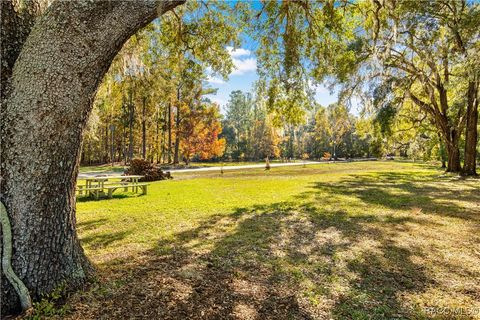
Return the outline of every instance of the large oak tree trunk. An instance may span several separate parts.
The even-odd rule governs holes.
[[[476,167],[477,145],[478,135],[477,131],[478,119],[478,86],[475,82],[471,82],[469,86],[468,92],[467,103],[467,109],[466,113],[467,117],[466,122],[465,141],[464,162],[463,175],[474,176],[476,175]]]
[[[455,173],[457,173],[461,172],[460,152],[458,146],[459,145],[455,146],[447,147],[448,159],[446,172]]]
[[[461,167],[460,155],[459,144],[459,136],[456,130],[450,128],[448,132],[444,137],[446,145],[447,155],[448,160],[446,172],[455,173],[460,173],[462,168]]]
[[[46,5],[41,5],[35,1],[25,1],[14,3],[14,0],[2,0],[0,3],[1,25],[0,29],[1,35],[1,69],[0,94],[2,102],[8,96],[9,92],[10,82],[15,62],[34,24],[36,16],[40,15]]]
[[[9,83],[11,87],[9,97],[2,98],[1,139],[1,200],[5,203],[11,220],[14,251],[13,268],[26,285],[35,300],[61,285],[73,288],[84,283],[92,269],[85,256],[77,238],[75,226],[75,187],[78,170],[81,139],[97,88],[115,55],[129,37],[156,17],[181,3],[148,0],[138,1],[56,1],[36,21],[15,63]],[[2,315],[18,310],[18,300],[8,283],[2,277]]]
[[[461,164],[459,144],[460,136],[459,132],[454,128],[448,124],[448,120],[445,116],[441,119],[437,118],[435,124],[441,133],[441,138],[442,138],[446,148],[447,158],[447,165],[446,172],[455,173],[460,173],[462,169]]]

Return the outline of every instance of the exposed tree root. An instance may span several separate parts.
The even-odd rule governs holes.
[[[6,208],[2,202],[0,202],[0,220],[2,231],[3,240],[2,257],[2,268],[3,272],[8,280],[12,285],[17,293],[20,299],[21,306],[24,311],[30,309],[32,305],[30,294],[27,288],[13,270],[11,265],[12,251],[12,241],[10,220],[9,219]]]

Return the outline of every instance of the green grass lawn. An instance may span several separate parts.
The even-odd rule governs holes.
[[[112,166],[108,164],[104,164],[106,165],[96,166],[81,166],[79,170],[79,173],[98,173],[100,174],[106,172],[110,172],[123,173],[125,168],[127,167],[120,165],[118,165]]]
[[[192,162],[188,165],[194,167],[219,167],[223,165],[224,166],[233,166],[250,165],[261,164],[265,164],[265,161],[239,161],[237,162]],[[280,161],[276,161],[274,162],[278,162]],[[274,161],[269,161],[272,162]]]
[[[117,163],[113,166],[107,164],[96,166],[81,166],[79,170],[80,173],[99,173],[99,174],[108,172],[123,173],[128,166],[125,166]],[[188,166],[193,168],[202,167],[210,167],[231,166],[250,165],[261,164],[265,164],[265,161],[259,161],[257,162],[253,161],[248,162],[190,162]],[[183,162],[178,165],[178,168],[186,168]],[[173,169],[175,167],[172,165],[164,165],[169,168],[165,170]],[[271,160],[270,163],[280,163],[280,160]],[[297,160],[298,163],[302,160]]]
[[[374,162],[328,164],[255,170],[175,174],[175,180],[152,182],[147,196],[119,193],[114,199],[95,201],[79,199],[77,205],[78,232],[85,250],[98,269],[99,280],[86,290],[70,297],[67,304],[70,310],[67,317],[74,319],[272,319],[468,319],[480,318],[480,181],[445,176],[431,166],[416,163]]]

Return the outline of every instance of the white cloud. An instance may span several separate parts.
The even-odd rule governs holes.
[[[247,49],[241,48],[235,49],[234,51],[234,48],[230,46],[226,46],[228,47],[226,48],[232,58],[237,57],[245,56],[249,56],[251,55],[251,51]]]
[[[233,47],[226,47],[232,59],[233,64],[234,68],[230,75],[242,75],[249,72],[256,71],[257,66],[257,62],[256,58],[252,57],[252,53],[249,49],[239,48],[234,50]],[[207,74],[210,74],[207,78],[207,82],[214,84],[223,84],[226,82],[219,77],[213,75],[211,68],[207,68]]]
[[[308,81],[308,86],[315,91],[316,94],[325,95],[331,95],[333,94],[335,90],[331,90],[330,87],[329,87],[323,83],[316,83],[310,79]]]
[[[234,65],[234,69],[231,75],[241,75],[250,72],[255,71],[257,67],[256,58],[252,57],[252,53],[250,50],[242,48],[235,49],[230,46],[226,48],[230,54],[232,61]]]
[[[225,81],[218,77],[217,77],[210,75],[207,78],[207,82],[215,84],[224,84],[225,82]]]
[[[231,74],[232,75],[241,75],[256,70],[257,66],[256,62],[257,62],[255,58],[251,58],[241,59],[232,58],[233,63],[235,68]]]
[[[330,89],[329,89],[323,85],[314,85],[314,89],[317,94],[330,95],[332,95],[332,93]]]
[[[227,102],[223,99],[219,97],[211,95],[208,96],[208,97],[212,102],[216,103],[221,106],[225,105]]]

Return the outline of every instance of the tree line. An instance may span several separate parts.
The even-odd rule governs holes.
[[[231,72],[233,65],[226,46],[238,44],[240,29],[237,22],[232,22],[232,7],[222,2],[211,3],[208,7],[199,2],[189,2],[157,20],[132,37],[123,47],[112,63],[101,84],[95,99],[93,108],[84,135],[81,162],[85,164],[116,162],[128,163],[135,157],[142,158],[151,162],[177,164],[183,160],[186,164],[193,158],[206,160],[223,155],[225,147],[225,140],[219,137],[222,129],[220,121],[219,106],[209,100],[206,95],[216,90],[208,86],[207,78],[212,72],[225,77]]]
[[[325,107],[318,104],[306,112],[301,122],[296,125],[289,124],[281,125],[275,123],[273,118],[266,109],[266,101],[260,96],[255,96],[247,92],[233,91],[226,106],[226,113],[222,122],[223,129],[221,136],[227,141],[223,160],[229,161],[262,160],[268,157],[272,159],[310,159],[314,160],[338,158],[350,158],[395,156],[416,160],[441,162],[444,168],[447,162],[446,146],[432,124],[426,121],[418,124],[422,116],[412,117],[415,106],[406,104],[398,115],[395,110],[382,108],[370,113],[363,112],[364,107],[357,105],[357,112],[353,113],[350,107],[341,103],[333,103]]]
[[[268,112],[264,95],[238,91],[231,92],[229,100],[225,107],[225,115],[220,114],[218,105],[205,98],[198,101],[190,100],[191,105],[183,104],[176,106],[169,101],[149,101],[146,97],[129,93],[122,95],[117,104],[108,101],[112,96],[112,88],[105,96],[102,87],[89,120],[83,143],[82,160],[84,164],[119,162],[126,164],[136,157],[158,164],[166,164],[184,162],[188,164],[190,160],[239,161],[256,161],[266,159],[317,159],[372,157],[383,157],[387,155],[396,155],[408,158],[446,161],[442,141],[435,136],[432,138],[427,134],[435,129],[431,126],[414,127],[407,131],[401,128],[415,125],[399,116],[394,119],[382,108],[378,113],[370,115],[354,115],[344,103],[334,103],[326,107],[317,104],[305,113],[303,120],[298,124],[278,124]],[[128,98],[128,94],[134,97]]]
[[[478,27],[478,5],[460,1],[452,4],[440,1],[428,7],[409,2],[396,5],[387,1],[383,5],[376,2],[345,3],[336,10],[328,4],[293,2],[266,2],[250,28],[243,24],[239,13],[250,12],[244,8],[226,18],[220,14],[232,9],[226,4],[214,11],[194,2],[172,12],[133,37],[124,47],[113,63],[100,88],[85,136],[82,163],[128,162],[134,157],[141,157],[155,163],[176,163],[192,160],[257,160],[266,158],[321,158],[327,153],[335,157],[385,156],[389,154],[425,160],[440,160],[449,172],[476,174],[478,110]],[[217,106],[203,96],[216,91],[205,80],[215,72],[226,78],[233,65],[225,45],[238,43],[241,31],[250,33],[260,44],[257,53],[260,79],[256,85],[256,93],[232,92],[223,117]],[[342,87],[338,103],[324,108],[315,102],[314,93],[315,85],[326,81]],[[346,106],[351,95],[362,97],[360,115],[352,115]],[[320,28],[328,20],[330,26]],[[328,12],[320,16],[319,9]],[[338,16],[340,8],[345,12]]]
[[[366,110],[381,124],[385,142],[397,140],[397,148],[403,148],[394,124],[411,122],[413,132],[422,132],[414,139],[430,145],[428,137],[439,142],[439,153],[446,156],[446,171],[476,176],[478,137],[478,115],[480,72],[479,38],[480,4],[470,1],[373,1],[351,2],[346,1],[332,2],[286,1],[265,3],[260,12],[256,37],[261,45],[257,53],[259,60],[259,72],[269,96],[268,103],[272,114],[280,120],[298,124],[307,109],[312,109],[312,84],[331,82],[342,86],[341,98],[347,99],[353,95],[361,97]]]

